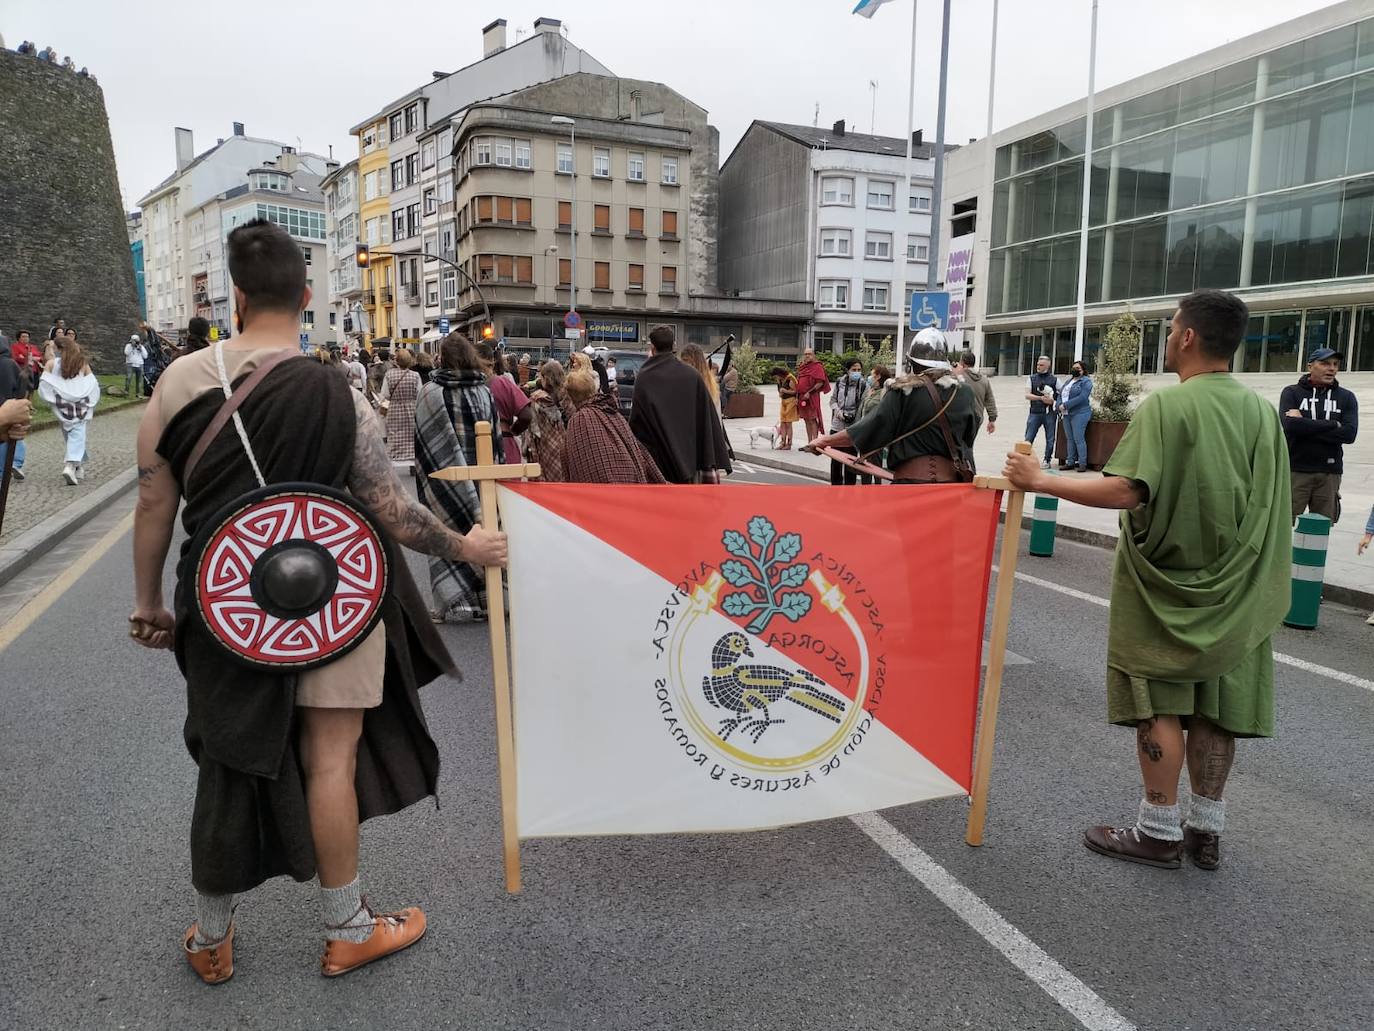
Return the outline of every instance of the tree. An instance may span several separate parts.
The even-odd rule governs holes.
[[[742,343],[732,354],[731,365],[737,369],[738,379],[735,392],[749,394],[759,393],[758,387],[763,378],[760,360],[750,343]]]
[[[1132,312],[1128,311],[1116,319],[1108,328],[1104,336],[1095,374],[1092,401],[1095,418],[1105,422],[1126,422],[1130,420],[1142,386],[1136,373],[1141,337],[1141,325]]]

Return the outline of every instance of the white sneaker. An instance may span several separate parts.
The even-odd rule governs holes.
[[[73,463],[67,461],[64,465],[62,474],[65,482],[69,485],[77,485],[78,481]]]
[[[1047,460],[1042,462],[1041,467],[1043,469],[1048,469],[1051,467],[1051,463]]]
[[[76,463],[75,472],[78,483],[84,480],[84,463]]]

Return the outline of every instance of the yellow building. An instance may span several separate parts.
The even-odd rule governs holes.
[[[358,178],[359,238],[373,249],[386,249],[391,244],[391,227],[388,170],[388,139],[386,118],[380,117],[355,129],[359,144]],[[391,338],[395,332],[394,258],[374,252],[370,268],[362,273],[362,301],[367,317],[366,342],[370,345],[377,337]]]

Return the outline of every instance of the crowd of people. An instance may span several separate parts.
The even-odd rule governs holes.
[[[19,54],[33,57],[39,61],[55,65],[59,64],[64,68],[81,77],[95,79],[84,65],[78,70],[71,56],[64,56],[59,62],[57,48],[46,46],[40,49],[35,43],[25,40],[14,51]],[[0,47],[3,47],[3,40],[0,38]]]

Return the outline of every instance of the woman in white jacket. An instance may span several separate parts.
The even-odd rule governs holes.
[[[99,382],[92,372],[73,330],[69,330],[55,340],[55,355],[40,378],[39,393],[42,400],[51,405],[63,434],[65,443],[65,459],[62,475],[67,485],[76,485],[83,478],[86,453],[87,425],[92,418],[101,393]]]

